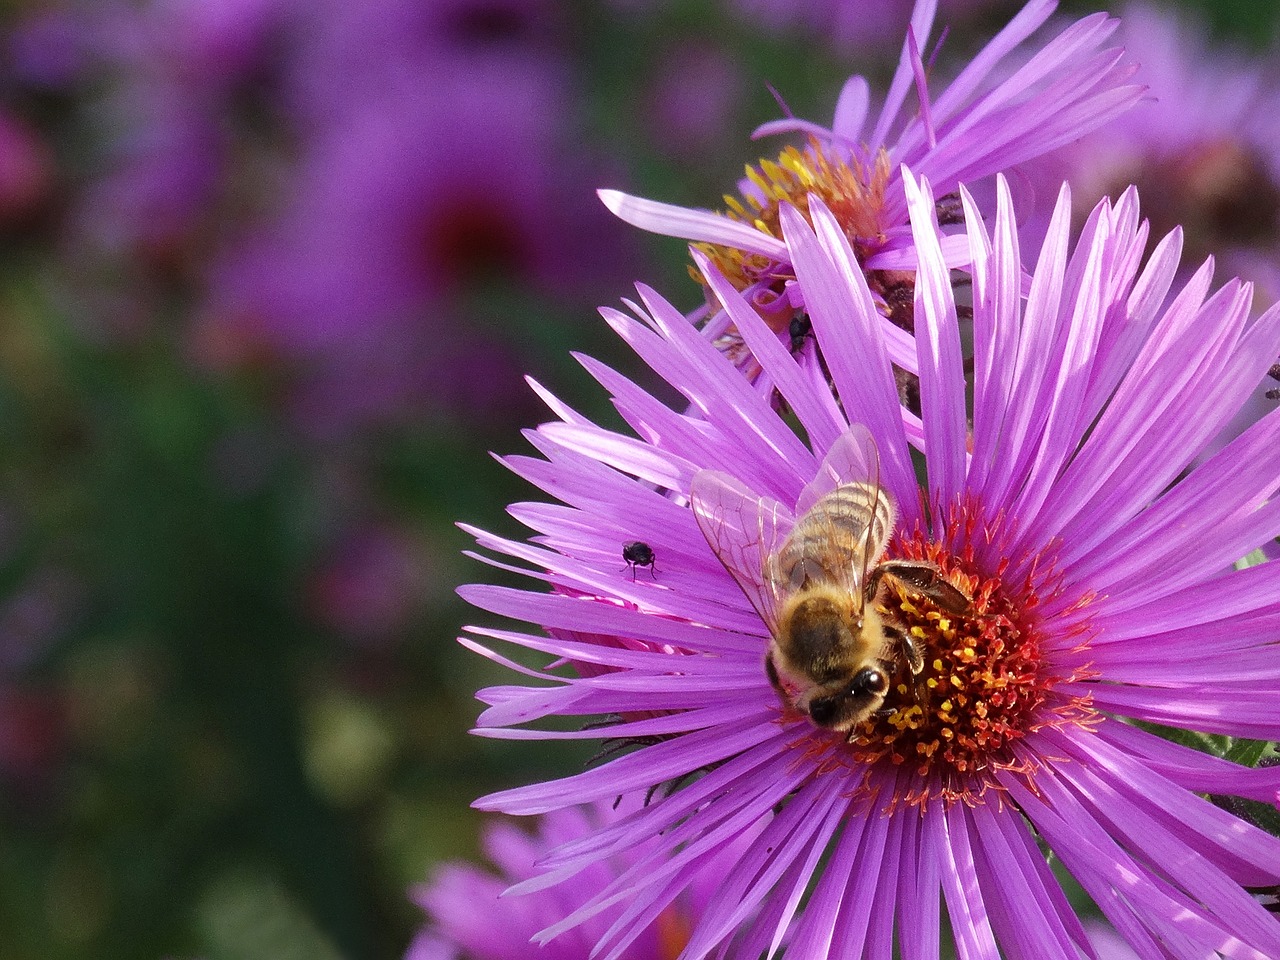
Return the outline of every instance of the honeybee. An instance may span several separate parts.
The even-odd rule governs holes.
[[[943,610],[959,616],[969,608],[970,598],[946,580],[938,567],[930,562],[883,557],[894,528],[896,509],[890,494],[879,485],[879,460],[874,440],[866,428],[855,424],[835,441],[814,481],[805,488],[796,505],[797,519],[778,501],[757,494],[724,473],[703,469],[692,479],[691,501],[699,527],[714,552],[760,614],[772,637],[765,658],[766,675],[785,706],[800,711],[819,727],[847,733],[881,709],[898,663],[904,661],[913,678],[921,674],[925,661],[924,650],[892,612],[887,591],[924,598]]]

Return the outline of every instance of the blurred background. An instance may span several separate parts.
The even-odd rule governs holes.
[[[457,520],[523,537],[504,505],[535,496],[488,455],[528,451],[518,432],[544,419],[526,372],[596,419],[616,422],[569,351],[585,351],[651,383],[594,313],[644,279],[687,308],[699,301],[681,242],[642,235],[609,217],[593,193],[602,185],[672,202],[715,207],[749,162],[782,146],[749,142],[750,129],[780,113],[771,86],[797,115],[828,122],[842,79],[856,71],[883,82],[896,59],[910,5],[906,0],[85,0],[8,0],[0,6],[0,959],[159,958],[399,958],[423,918],[404,893],[442,859],[474,855],[481,819],[468,805],[479,793],[578,770],[591,749],[470,738],[475,688],[510,678],[453,642],[470,613],[453,594],[458,583],[500,576],[461,554],[470,545]],[[1270,57],[1277,16],[1268,0],[1185,2],[1239,58]],[[953,26],[937,70],[971,51],[1019,6],[1002,0],[941,0],[940,21]]]

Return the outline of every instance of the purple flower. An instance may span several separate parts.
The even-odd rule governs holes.
[[[871,116],[869,86],[862,76],[852,76],[842,89],[830,129],[791,117],[762,125],[754,134],[799,133],[809,137],[807,148],[787,147],[777,159],[748,167],[740,198],[725,196],[726,213],[687,209],[607,190],[599,191],[606,206],[625,221],[649,231],[696,241],[715,267],[762,312],[780,338],[786,335],[797,308],[789,250],[780,235],[780,210],[785,204],[806,211],[810,196],[818,196],[837,219],[867,277],[881,312],[894,317],[903,298],[909,301],[914,263],[901,164],[930,179],[943,201],[943,221],[955,218],[954,192],[960,183],[970,183],[1053,150],[1112,120],[1139,100],[1143,88],[1124,83],[1135,69],[1120,49],[1100,49],[1118,23],[1101,12],[1073,23],[998,82],[991,80],[1002,63],[1048,19],[1057,5],[1051,0],[1032,0],[973,59],[938,97],[929,96],[925,61],[936,2],[918,0],[897,69],[878,116]],[[708,322],[705,332],[729,352],[740,352],[740,340],[722,310]],[[967,253],[961,237],[943,244],[950,264],[961,265]],[[907,103],[913,87],[919,109],[908,112]],[[721,303],[707,290],[713,313]]]
[[[298,154],[278,177],[284,186],[261,217],[231,240],[207,272],[209,294],[195,326],[196,353],[214,366],[277,362],[291,373],[291,399],[298,421],[315,434],[340,436],[362,426],[430,415],[488,416],[517,402],[510,393],[493,389],[523,350],[484,295],[505,284],[561,301],[597,303],[596,286],[616,269],[622,226],[576,185],[597,179],[572,119],[581,96],[553,25],[560,21],[558,2],[378,0],[371,4],[324,3],[310,13],[297,5],[275,100]]]
[[[1028,174],[1054,189],[1065,178],[1072,182],[1077,214],[1082,217],[1101,196],[1115,195],[1131,182],[1141,189],[1145,210],[1156,229],[1181,225],[1193,263],[1212,252],[1230,272],[1254,281],[1270,300],[1280,295],[1280,100],[1280,86],[1266,68],[1275,60],[1258,58],[1211,43],[1203,26],[1190,18],[1140,2],[1126,4],[1120,37],[1141,67],[1138,78],[1148,84],[1151,97],[1116,123],[1029,166]]]
[[[904,194],[919,262],[913,338],[883,319],[840,223],[817,197],[808,212],[781,207],[782,238],[827,368],[802,367],[705,255],[697,263],[786,405],[786,418],[669,304],[645,286],[630,313],[606,309],[608,322],[692,407],[680,413],[605,365],[583,358],[636,435],[603,429],[544,392],[558,420],[529,435],[542,458],[510,457],[508,465],[563,504],[517,503],[510,512],[538,533],[528,544],[477,531],[481,546],[524,562],[549,593],[471,585],[462,594],[488,612],[542,625],[543,633],[473,627],[463,642],[535,681],[482,691],[481,734],[512,738],[630,738],[636,749],[574,776],[485,796],[479,808],[531,815],[660,785],[651,803],[549,854],[538,866],[546,883],[568,879],[640,844],[648,852],[543,934],[571,929],[612,908],[623,911],[599,943],[600,957],[615,957],[684,890],[692,870],[762,817],[770,818],[710,899],[681,957],[756,957],[785,943],[788,958],[892,956],[896,929],[905,960],[940,955],[940,893],[960,958],[1095,956],[1042,850],[1051,850],[1140,957],[1280,957],[1280,921],[1247,891],[1280,882],[1280,841],[1203,798],[1209,793],[1276,803],[1280,769],[1247,768],[1155,735],[1149,725],[1261,740],[1280,738],[1280,565],[1234,565],[1280,533],[1278,410],[1196,465],[1197,455],[1260,381],[1280,349],[1280,308],[1250,321],[1251,286],[1234,280],[1211,292],[1211,263],[1171,293],[1182,241],[1176,229],[1142,262],[1149,235],[1133,190],[1094,209],[1074,247],[1067,238],[1071,196],[1065,187],[1036,263],[1023,263],[1008,185],[999,177],[991,228],[961,190],[971,269],[971,375],[931,189],[904,172]],[[715,545],[721,556],[746,567],[812,503],[813,485],[850,481],[849,439],[867,431],[879,449],[878,485],[898,508],[887,558],[929,562],[970,604],[956,615],[910,589],[875,595],[876,609],[911,635],[924,660],[914,677],[901,657],[881,652],[879,668],[891,676],[880,708],[846,733],[827,728],[786,676],[772,689],[764,667],[772,632],[703,536],[688,497],[713,467],[759,497],[765,509]],[[658,574],[632,579],[618,556],[622,543],[639,539],[655,551]],[[512,662],[481,644],[485,638],[534,650],[551,660],[545,669]],[[551,717],[609,719],[577,731],[527,729]],[[893,368],[919,376],[918,406],[902,406]]]
[[[431,918],[407,951],[406,960],[452,960],[462,954],[470,960],[501,960],[532,955],[530,943],[541,929],[561,919],[566,909],[584,902],[594,893],[616,879],[620,866],[641,863],[647,850],[643,845],[623,852],[617,864],[601,862],[561,888],[546,889],[538,883],[538,862],[559,845],[588,838],[600,827],[615,823],[641,806],[636,798],[625,801],[556,811],[541,819],[533,836],[502,822],[488,825],[482,842],[486,856],[498,869],[497,875],[465,862],[452,862],[438,867],[430,881],[411,890],[411,897]],[[687,943],[692,927],[740,850],[741,844],[713,857],[684,894],[669,905],[650,928],[638,935],[622,956],[629,960],[674,960]],[[598,917],[548,944],[536,954],[546,960],[588,960],[594,943],[609,927],[609,917]],[[746,840],[759,831],[748,831]],[[515,884],[510,896],[503,895]]]
[[[1063,179],[1072,183],[1075,215],[1079,221],[1103,196],[1115,196],[1132,182],[1142,194],[1145,213],[1157,234],[1181,225],[1190,265],[1212,254],[1226,272],[1254,282],[1257,305],[1265,306],[1280,297],[1280,85],[1267,69],[1269,62],[1211,43],[1202,23],[1140,2],[1127,3],[1119,36],[1141,66],[1138,77],[1149,85],[1150,97],[1105,129],[1029,164],[1021,171],[1036,192],[1055,191]],[[1276,382],[1267,381],[1224,432],[1223,443],[1274,406]],[[1036,214],[1023,225],[1023,237],[1036,237],[1048,224],[1047,204],[1038,204]]]

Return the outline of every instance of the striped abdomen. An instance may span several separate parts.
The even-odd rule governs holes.
[[[809,511],[799,518],[776,556],[777,572],[781,582],[797,589],[807,584],[826,582],[842,586],[860,585],[868,567],[873,566],[884,552],[892,533],[895,509],[889,495],[882,489],[866,482],[850,482],[842,485],[820,498]]]

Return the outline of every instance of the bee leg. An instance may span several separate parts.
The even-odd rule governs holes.
[[[924,655],[920,646],[910,634],[890,625],[885,625],[885,634],[899,646],[905,658],[913,676],[919,676],[924,669]]]
[[[963,614],[969,609],[971,599],[946,580],[937,566],[927,561],[899,560],[887,560],[876,567],[867,578],[867,597],[873,600],[878,592],[883,578],[889,576],[904,584],[908,589],[922,595],[937,606],[952,613]]]

